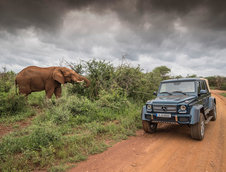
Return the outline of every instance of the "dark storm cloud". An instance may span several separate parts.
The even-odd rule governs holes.
[[[13,30],[19,28],[24,28],[32,26],[38,28],[45,29],[54,30],[54,28],[60,25],[63,17],[65,13],[71,10],[80,10],[86,8],[96,12],[105,12],[109,10],[116,12],[122,20],[129,23],[138,24],[143,24],[142,16],[148,13],[160,15],[161,14],[168,13],[174,15],[174,17],[182,16],[186,15],[193,10],[200,8],[206,8],[208,12],[203,20],[198,22],[206,27],[210,27],[214,29],[224,29],[226,26],[225,18],[226,16],[226,1],[220,0],[174,0],[166,0],[162,1],[156,0],[116,0],[112,1],[100,0],[15,0],[0,0],[0,17],[1,29]],[[170,22],[170,19],[163,22]]]
[[[226,27],[226,1],[218,0],[211,1],[209,0],[166,0],[162,1],[156,0],[116,0],[112,1],[100,0],[15,0],[0,0],[0,29],[5,30],[9,32],[16,33],[17,29],[33,27],[41,32],[44,31],[53,34],[62,26],[64,17],[69,11],[76,10],[81,10],[88,9],[95,13],[108,13],[109,11],[114,12],[125,26],[131,28],[132,31],[142,39],[143,43],[153,43],[152,47],[158,46],[167,38],[174,34],[174,23],[178,18],[184,20],[183,24],[190,29],[193,29],[193,39],[198,39],[196,40],[202,42],[208,46],[218,46],[221,48],[226,45],[226,39],[220,39],[216,40],[216,36],[215,32],[209,32],[212,31],[223,31]],[[115,38],[120,42],[127,40],[129,42],[128,37],[123,38],[123,35],[119,35]],[[150,24],[150,28],[146,27]]]
[[[32,27],[43,29],[52,30],[54,31],[55,27],[57,27],[62,24],[62,19],[65,13],[71,10],[76,9],[81,9],[84,7],[88,8],[90,7],[97,8],[101,9],[100,6],[105,6],[107,1],[102,0],[98,1],[74,0],[76,1],[70,0],[15,0],[0,0],[0,29],[5,29],[9,31],[14,31],[17,29]]]
[[[202,71],[208,63],[205,61],[215,58],[215,62],[210,65],[211,69],[217,69],[219,65],[222,69],[226,64],[221,62],[225,54],[226,42],[226,1],[220,0],[138,0],[47,0],[0,0],[0,61],[4,64],[14,63],[23,66],[31,64],[39,65],[44,64],[50,64],[52,60],[64,56],[95,57],[110,57],[110,60],[116,58],[120,59],[122,55],[126,54],[126,58],[137,63],[142,63],[148,67],[147,60],[153,59],[151,67],[161,64],[170,65],[175,62],[172,67],[182,66],[181,68],[191,69],[195,67],[198,70]],[[53,56],[47,60],[48,55]],[[15,60],[18,56],[21,60]],[[34,61],[27,60],[30,58]]]

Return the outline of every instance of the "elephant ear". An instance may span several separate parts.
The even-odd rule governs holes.
[[[62,84],[66,83],[65,82],[65,79],[63,74],[61,70],[59,69],[55,69],[53,72],[53,79],[57,81]]]

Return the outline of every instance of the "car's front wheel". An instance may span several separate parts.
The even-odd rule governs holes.
[[[154,123],[144,120],[142,120],[143,130],[147,133],[155,133],[156,132],[158,123]]]
[[[204,138],[205,130],[205,121],[203,113],[200,113],[200,119],[198,123],[194,125],[191,125],[191,136],[193,139],[202,140]]]

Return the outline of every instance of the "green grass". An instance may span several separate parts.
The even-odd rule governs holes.
[[[51,100],[46,100],[44,91],[31,94],[27,97],[15,94],[15,87],[14,85],[15,73],[3,73],[0,77],[0,125],[10,125],[12,131],[0,138],[0,171],[29,171],[36,170],[59,171],[65,171],[77,162],[87,159],[89,155],[96,154],[102,152],[115,143],[130,136],[135,135],[136,130],[141,127],[140,116],[140,110],[141,106],[136,102],[144,101],[143,95],[133,93],[133,89],[139,89],[143,82],[148,83],[143,80],[139,83],[138,80],[141,76],[146,77],[146,75],[142,74],[139,68],[133,69],[126,67],[124,75],[115,75],[112,66],[106,67],[105,64],[93,62],[94,66],[91,65],[90,72],[91,86],[85,89],[79,85],[69,85],[63,86],[63,95],[59,100],[53,96]],[[134,87],[127,90],[127,80],[132,81],[128,84]],[[26,126],[22,127],[24,120],[29,121]],[[117,78],[113,81],[113,76],[121,76],[121,78]],[[131,79],[132,76],[138,73],[138,77]],[[144,87],[149,90],[151,88]]]
[[[43,101],[44,97],[43,93],[31,95],[28,100],[29,108],[34,106],[42,109],[42,113],[36,116],[29,127],[14,132],[4,136],[0,141],[0,171],[11,171],[15,170],[28,171],[36,169],[47,169],[50,171],[63,171],[67,169],[69,164],[85,160],[89,155],[102,152],[117,141],[128,138],[130,136],[135,135],[136,130],[141,127],[140,120],[140,106],[134,103],[129,102],[125,97],[117,95],[117,93],[104,93],[105,96],[101,97],[98,101],[92,101],[84,97],[74,95],[70,95],[64,91],[64,96],[60,99],[57,100],[53,98],[52,101]],[[14,119],[19,118],[15,116]]]
[[[14,95],[13,92],[14,87],[13,87],[11,92],[7,94],[2,95],[1,97],[4,103],[0,108],[0,109],[2,112],[0,116],[0,124],[6,124],[6,125],[10,124],[14,122],[21,121],[26,119],[29,117],[34,116],[37,112],[38,114],[37,110],[40,109],[44,108],[45,97],[45,93],[43,92],[39,92],[33,93],[27,97],[22,96],[18,95]]]
[[[226,93],[220,93],[220,95],[224,96],[225,97],[226,97]]]
[[[218,87],[210,86],[211,91],[212,90],[216,90],[217,88]]]
[[[31,107],[31,109],[28,109],[23,112],[18,113],[14,116],[10,116],[4,115],[0,117],[0,124],[4,125],[8,125],[14,122],[21,121],[27,119],[27,118],[35,115],[35,109],[34,111]]]
[[[30,106],[39,107],[37,108],[42,108],[44,107],[45,99],[45,91],[40,91],[42,92],[34,92],[29,95],[27,99],[28,99],[28,103]]]

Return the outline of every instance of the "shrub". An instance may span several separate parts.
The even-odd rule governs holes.
[[[69,63],[72,69],[81,74],[84,72],[82,71],[86,71],[87,77],[90,81],[91,82],[89,88],[84,89],[84,87],[79,84],[75,84],[71,87],[69,87],[69,91],[72,93],[76,93],[84,96],[84,95],[91,99],[95,99],[94,100],[98,99],[99,94],[101,90],[108,90],[111,86],[113,79],[114,72],[114,68],[112,64],[110,62],[102,61],[98,61],[94,59],[94,60],[89,61],[85,62],[82,65],[81,63],[79,64]]]
[[[80,97],[74,96],[70,96],[67,101],[66,106],[70,111],[73,116],[80,115],[88,115],[88,116],[95,113],[96,111],[97,113],[97,109],[96,104],[97,103],[93,102],[86,97]]]
[[[14,85],[15,73],[13,72],[6,72],[6,70],[2,73],[0,73],[0,117],[5,116],[14,116],[24,112],[28,111],[28,107],[26,102],[26,98],[22,95],[15,95],[15,89]]]
[[[34,126],[32,129],[32,131],[28,138],[28,145],[27,145],[29,149],[34,150],[39,150],[44,147],[48,147],[53,144],[60,144],[56,142],[60,142],[61,138],[61,136],[60,134],[54,126],[50,123],[49,125]]]
[[[117,110],[122,110],[127,107],[128,107],[130,103],[129,102],[127,99],[127,95],[126,94],[123,90],[124,89],[117,88],[119,89],[110,90],[112,91],[107,92],[104,90],[101,91],[99,97],[99,101],[98,99],[97,104],[101,107],[106,107]]]
[[[220,76],[210,76],[205,78],[208,79],[210,87],[216,89],[226,90],[226,77]]]
[[[14,85],[15,73],[11,71],[12,72],[6,72],[6,68],[5,71],[1,73],[0,74],[0,92],[4,92],[8,93],[13,86]]]
[[[170,69],[165,66],[161,66],[154,69],[152,72],[144,73],[140,67],[141,66],[133,67],[127,64],[123,64],[117,67],[113,67],[111,63],[104,61],[91,60],[91,61],[81,63],[77,65],[74,63],[68,63],[74,70],[78,72],[85,73],[87,77],[91,82],[90,87],[84,89],[83,85],[77,84],[68,86],[70,93],[85,96],[92,100],[97,100],[102,97],[100,95],[103,90],[106,92],[110,92],[115,89],[122,89],[124,93],[126,93],[127,97],[139,102],[144,102],[153,97],[153,92],[157,90],[160,82],[164,79],[168,79],[169,75]]]
[[[90,101],[87,97],[79,97],[75,95],[69,96],[71,95],[66,94],[61,98],[55,101],[55,103],[49,106],[47,110],[45,111],[45,115],[39,118],[43,121],[51,121],[58,125],[62,125],[67,123],[73,121],[76,123],[81,123],[91,121],[97,118],[97,114],[98,108],[95,102]]]
[[[28,130],[26,130],[22,132],[20,137],[16,137],[13,135],[4,136],[0,143],[0,155],[6,154],[21,153],[27,150],[40,150],[44,147],[46,148],[54,144],[59,144],[61,140],[61,136],[60,132],[57,131],[53,124],[49,123],[44,124],[46,125],[34,125]]]
[[[25,97],[22,95],[12,95],[5,93],[0,93],[0,116],[4,115],[8,115],[10,116],[15,115],[21,112],[23,112],[25,111],[27,106]]]
[[[29,105],[41,108],[43,108],[45,99],[45,92],[43,91],[41,92],[35,92],[29,95],[28,98],[28,103]]]

